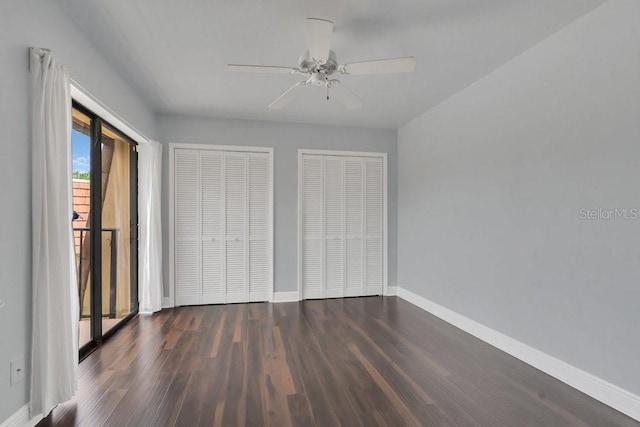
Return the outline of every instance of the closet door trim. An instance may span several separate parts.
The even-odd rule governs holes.
[[[268,301],[273,302],[274,286],[274,182],[274,147],[268,147],[198,144],[187,143],[168,143],[169,151],[169,270],[169,295],[163,297],[163,308],[169,308],[175,306],[175,197],[175,151],[179,149],[206,150],[225,152],[243,152],[264,153],[268,153],[269,168],[268,172],[269,180],[268,233],[268,250],[269,254],[268,269]]]
[[[383,212],[382,218],[383,222],[383,237],[382,248],[383,252],[382,267],[383,271],[382,276],[383,285],[382,290],[383,295],[388,295],[388,182],[387,159],[387,153],[351,151],[332,150],[298,149],[298,224],[297,271],[298,275],[297,279],[298,285],[297,290],[298,300],[303,300],[303,290],[302,286],[303,280],[302,258],[303,254],[303,226],[302,222],[303,214],[303,159],[304,155],[336,156],[342,157],[381,158],[383,171],[382,182],[382,200],[383,204],[382,208]]]

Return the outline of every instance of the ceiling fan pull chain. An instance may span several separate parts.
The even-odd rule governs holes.
[[[326,98],[328,102],[329,100],[329,84],[327,84],[326,87]]]

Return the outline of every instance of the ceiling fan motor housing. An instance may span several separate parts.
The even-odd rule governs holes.
[[[304,71],[311,73],[318,73],[322,74],[329,75],[333,74],[338,68],[338,64],[336,55],[334,51],[330,51],[328,59],[324,63],[320,63],[316,61],[310,56],[310,52],[307,50],[300,55],[299,60],[299,68]]]

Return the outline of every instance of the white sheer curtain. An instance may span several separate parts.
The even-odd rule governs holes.
[[[161,310],[163,285],[162,276],[162,242],[161,219],[161,187],[162,165],[162,144],[150,140],[148,144],[140,144],[138,148],[138,167],[139,171],[138,184],[138,195],[140,228],[139,253],[140,258],[139,267],[139,312],[144,313],[151,313]]]
[[[72,203],[71,108],[70,83],[68,71],[57,63],[50,52],[40,49],[31,49],[31,69],[33,81],[32,130],[32,284],[33,288],[32,303],[33,332],[32,341],[30,409],[32,417],[38,414],[46,415],[58,404],[70,399],[77,390],[78,344],[78,296],[72,226]]]

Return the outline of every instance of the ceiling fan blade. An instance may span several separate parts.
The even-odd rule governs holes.
[[[397,73],[413,72],[415,69],[416,62],[414,57],[405,57],[403,58],[388,59],[358,62],[344,65],[342,68],[344,73],[349,74],[374,74]]]
[[[285,106],[298,95],[305,86],[303,81],[298,83],[297,83],[291,87],[285,92],[272,102],[269,106],[269,108],[276,109],[281,109]]]
[[[362,101],[350,90],[345,86],[336,80],[332,80],[329,89],[329,96],[333,97],[345,106],[349,110],[353,110],[362,107]]]
[[[307,18],[306,22],[308,42],[310,57],[325,64],[329,56],[331,37],[333,30],[333,22],[327,20],[312,18]]]
[[[253,65],[227,64],[226,67],[227,71],[240,72],[268,73],[278,73],[287,74],[296,73],[297,69],[290,67],[271,66]]]

